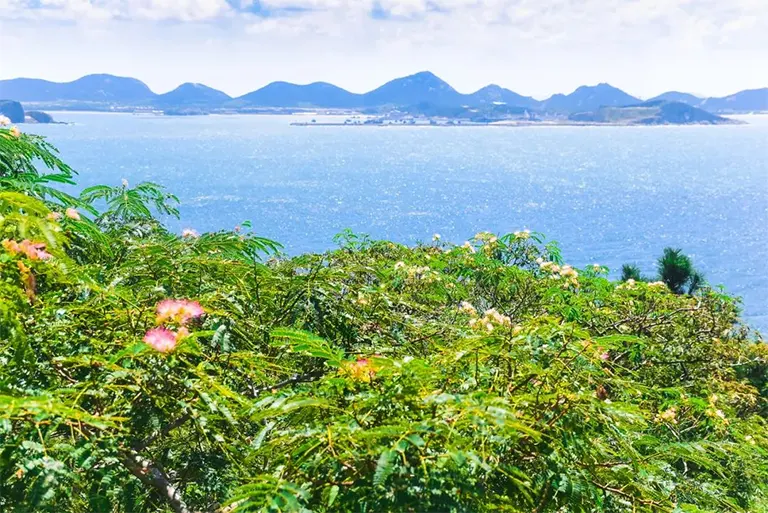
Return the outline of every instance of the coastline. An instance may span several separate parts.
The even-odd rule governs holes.
[[[716,123],[701,122],[685,123],[609,123],[587,122],[553,121],[505,122],[479,123],[466,122],[456,123],[447,122],[439,123],[417,123],[413,124],[385,123],[350,123],[328,122],[291,122],[290,126],[305,127],[346,127],[365,128],[369,127],[384,128],[465,128],[488,127],[511,128],[538,127],[653,127],[676,126],[724,126],[745,125],[750,124],[746,121],[729,118],[730,122]]]

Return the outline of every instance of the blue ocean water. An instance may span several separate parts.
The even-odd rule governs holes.
[[[182,200],[182,221],[168,220],[171,229],[190,227],[199,231],[229,228],[250,219],[257,233],[282,242],[289,254],[333,248],[332,236],[345,228],[405,243],[430,240],[434,232],[458,244],[482,229],[502,233],[529,228],[560,242],[566,261],[575,265],[598,263],[609,266],[616,275],[622,263],[635,262],[648,273],[654,272],[654,261],[665,246],[682,247],[713,284],[723,284],[728,292],[744,297],[745,316],[751,325],[768,330],[768,117],[750,116],[748,125],[736,126],[444,128],[415,127],[292,127],[288,116],[151,117],[125,114],[57,113],[57,119],[75,124],[25,126],[28,130],[48,136],[80,175],[80,186],[149,180],[164,184]]]

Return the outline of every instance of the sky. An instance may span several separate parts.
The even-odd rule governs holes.
[[[0,0],[0,78],[31,77],[66,82],[91,73],[108,73],[139,78],[160,94],[186,82],[199,82],[237,96],[277,80],[305,83],[325,80],[355,92],[366,92],[394,78],[425,70],[431,71],[465,94],[492,83],[541,99],[557,92],[569,93],[579,86],[607,82],[644,99],[672,89],[707,96],[724,96],[740,90],[768,86],[768,0]]]

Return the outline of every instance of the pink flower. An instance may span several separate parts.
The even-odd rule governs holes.
[[[601,360],[605,361],[609,360],[610,356],[611,355],[607,352],[605,352],[601,354],[600,357]]]
[[[199,237],[199,233],[195,230],[190,228],[185,228],[182,232],[182,237],[185,238],[197,238]]]
[[[370,382],[375,375],[376,369],[372,362],[366,358],[362,358],[352,362],[345,362],[342,368],[343,372],[353,379],[359,381]]]
[[[21,131],[15,126],[13,126],[10,130],[11,135],[16,138],[19,138],[21,135]]]
[[[192,319],[201,317],[206,312],[197,301],[179,300],[168,299],[160,302],[157,306],[157,320],[158,324],[171,320],[179,324],[185,324]]]
[[[66,209],[65,214],[67,217],[73,220],[78,221],[81,219],[79,212],[73,208],[72,209],[71,207]]]
[[[53,221],[58,221],[62,218],[62,214],[58,212],[52,211],[54,212],[51,212],[46,216],[48,220]]]
[[[5,239],[2,243],[4,249],[12,255],[16,255],[22,253],[27,256],[31,260],[47,260],[53,257],[51,254],[45,251],[45,243],[36,243],[26,239],[19,243],[13,240]]]
[[[20,249],[26,256],[32,260],[47,260],[53,257],[52,255],[46,252],[44,243],[34,243],[28,240],[23,240],[19,245]]]
[[[144,336],[143,341],[157,351],[163,353],[167,353],[175,349],[178,341],[177,334],[163,327],[159,327],[148,331]]]

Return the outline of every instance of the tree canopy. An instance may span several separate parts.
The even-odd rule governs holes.
[[[176,198],[154,183],[90,188],[79,199],[56,191],[55,182],[73,182],[75,175],[42,138],[0,129],[0,468],[0,510],[12,512],[349,512],[517,512],[521,513],[768,512],[768,346],[739,320],[739,301],[705,285],[678,293],[664,282],[610,281],[605,266],[571,267],[563,261],[559,248],[538,233],[478,234],[461,245],[435,240],[411,247],[345,231],[337,239],[337,250],[287,258],[277,243],[257,236],[249,226],[227,232],[170,234],[157,217],[177,214]]]

